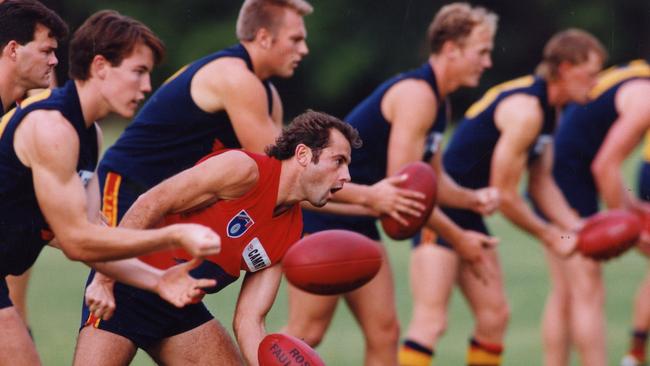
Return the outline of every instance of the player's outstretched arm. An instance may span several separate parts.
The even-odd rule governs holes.
[[[650,103],[648,103],[648,95],[650,95],[650,82],[641,80],[631,82],[621,87],[616,96],[615,103],[619,116],[610,129],[592,164],[592,171],[600,194],[607,206],[613,208],[631,205],[634,200],[626,186],[621,171],[622,164],[650,128]]]
[[[120,227],[143,229],[153,227],[161,221],[166,215],[189,211],[207,206],[221,199],[233,199],[241,196],[251,188],[257,181],[259,172],[256,163],[247,155],[241,151],[233,150],[212,157],[162,182],[139,197],[125,214],[121,222]],[[180,243],[189,253],[195,256],[203,256],[217,253],[206,253],[203,248],[194,246],[192,241]],[[195,224],[180,224],[168,226],[167,228],[200,226]]]
[[[432,159],[431,164],[438,176],[438,204],[442,206],[472,210],[482,215],[489,215],[498,209],[499,201],[499,193],[497,189],[493,187],[487,187],[474,190],[463,187],[457,184],[447,173],[444,169],[441,159],[442,153],[437,153]]]
[[[58,239],[60,247],[71,260],[96,261],[118,259],[136,256],[148,252],[178,246],[190,233],[194,241],[198,240],[202,246],[216,248],[218,244],[218,238],[215,233],[206,228],[193,228],[190,232],[176,228],[167,228],[149,231],[140,231],[108,228],[89,222],[87,215],[87,200],[86,193],[76,171],[79,146],[78,138],[74,129],[58,111],[38,111],[29,114],[17,129],[14,144],[17,155],[23,164],[31,168],[33,176],[33,182],[39,205],[50,227]]]
[[[566,256],[572,252],[575,246],[575,237],[551,224],[547,223],[537,216],[519,193],[518,187],[526,167],[530,147],[536,140],[541,130],[543,122],[542,110],[537,99],[527,95],[515,94],[502,101],[495,112],[495,122],[501,134],[496,146],[491,163],[490,185],[498,189],[500,194],[500,210],[509,220],[522,229],[536,236],[547,246],[552,249],[558,254]]]
[[[257,354],[259,344],[266,335],[265,322],[266,316],[270,310],[276,297],[282,275],[282,270],[281,265],[275,265],[271,267],[255,273],[247,273],[242,285],[239,296],[233,321],[233,329],[244,358],[248,365],[258,365]]]
[[[96,274],[92,282],[86,289],[86,301],[90,310],[96,318],[107,319],[111,317],[115,307],[115,303],[112,292],[113,286],[113,281],[106,277],[102,276],[102,273],[121,282],[156,293],[163,299],[178,307],[184,306],[192,302],[204,292],[200,289],[216,285],[216,280],[210,279],[196,279],[190,276],[189,272],[201,263],[201,259],[193,259],[192,261],[180,264],[163,271],[148,265],[137,259],[129,259],[118,261],[94,263],[88,264],[101,272]]]

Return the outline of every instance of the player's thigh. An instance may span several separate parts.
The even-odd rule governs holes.
[[[147,353],[159,364],[164,365],[210,365],[239,366],[244,364],[237,347],[225,328],[214,319],[193,329],[165,339],[155,346],[146,349]]]
[[[287,282],[288,301],[289,307],[289,323],[290,327],[294,325],[303,324],[311,324],[318,323],[327,325],[330,322],[335,310],[340,296],[336,295],[315,295],[302,290]]]
[[[4,366],[15,365],[26,365],[30,366],[35,365],[40,365],[40,361],[33,342],[21,317],[13,306],[11,306],[0,309],[0,365]]]
[[[78,366],[92,365],[101,366],[110,366],[127,365],[131,362],[137,351],[137,347],[129,339],[113,333],[90,326],[85,326],[80,332],[77,341],[73,365]]]
[[[561,257],[556,254],[546,247],[544,250],[550,277],[552,282],[552,290],[556,295],[567,296],[569,295],[569,290],[571,279],[571,275],[567,267],[566,258]]]
[[[381,248],[383,261],[381,268],[375,277],[365,285],[345,295],[346,302],[361,324],[362,327],[367,334],[374,327],[384,327],[388,325],[394,325],[397,321],[395,299],[395,292],[391,268],[388,259],[386,251],[382,244]]]
[[[494,311],[507,309],[507,300],[504,285],[503,271],[498,257],[498,253],[496,249],[488,249],[484,258],[490,267],[493,274],[486,283],[477,278],[473,273],[467,264],[460,264],[459,283],[461,290],[468,301],[475,314],[485,310],[490,311]]]
[[[431,243],[423,243],[414,248],[411,253],[410,266],[410,279],[414,305],[414,310],[432,310],[445,308],[449,300],[453,286],[457,278],[459,262],[458,256],[450,249]]]

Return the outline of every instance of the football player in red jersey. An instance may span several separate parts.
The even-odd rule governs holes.
[[[238,278],[241,269],[247,272],[241,288],[234,319],[234,331],[246,364],[257,365],[257,347],[266,333],[263,321],[275,298],[281,278],[280,263],[287,249],[301,237],[302,219],[299,203],[304,201],[321,208],[350,178],[348,168],[352,147],[361,146],[356,130],[338,119],[323,113],[309,111],[297,117],[272,146],[267,148],[268,157],[233,149],[207,156],[195,166],[161,183],[140,197],[123,217],[120,227],[145,228],[181,222],[201,223],[210,227],[221,236],[223,251],[218,255],[209,257],[192,274],[216,279],[218,284],[207,292],[216,292]],[[243,365],[241,354],[226,332],[200,302],[181,309],[173,308],[149,293],[118,283],[97,274],[87,289],[84,322],[87,326],[81,330],[75,356],[75,365],[124,365],[130,363],[138,348],[144,349],[158,364],[186,364]],[[185,252],[174,250],[141,257],[144,262],[165,268],[190,258]]]

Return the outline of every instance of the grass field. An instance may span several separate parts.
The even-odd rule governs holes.
[[[548,287],[548,280],[543,253],[538,243],[497,216],[489,220],[492,231],[502,239],[499,249],[506,276],[506,286],[512,310],[512,315],[507,338],[504,365],[541,365],[541,346],[539,321]],[[66,260],[60,252],[46,247],[35,267],[29,295],[30,319],[38,350],[45,365],[67,365],[71,363],[78,325],[82,296],[87,270],[83,265]],[[607,335],[610,365],[615,365],[626,348],[633,295],[648,266],[647,261],[634,251],[605,265],[608,328]],[[363,342],[359,328],[343,303],[337,311],[336,317],[323,343],[318,350],[328,365],[363,365]],[[461,296],[455,293],[451,303],[449,330],[437,348],[437,365],[463,365],[468,334],[472,331],[473,320]],[[409,244],[405,242],[387,242],[395,276],[397,299],[400,320],[405,328],[410,318],[410,302],[408,272]],[[229,329],[240,283],[235,283],[218,294],[205,297],[208,307],[219,320]],[[267,327],[270,332],[279,330],[286,320],[286,294],[283,287],[267,321]],[[119,126],[108,124],[104,126],[107,145],[115,138]],[[147,356],[140,352],[133,365],[148,365],[153,364]],[[635,164],[631,161],[625,169],[632,177]]]

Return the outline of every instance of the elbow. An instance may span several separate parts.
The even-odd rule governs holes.
[[[83,234],[81,230],[70,232],[68,232],[58,235],[57,238],[59,242],[60,248],[65,256],[72,261],[91,262],[98,260],[88,245],[89,241]]]
[[[611,165],[607,164],[601,159],[596,158],[592,163],[590,167],[593,176],[596,181],[597,182],[603,180],[606,174],[607,174],[607,170],[611,171]],[[609,169],[608,169],[608,165],[609,165]]]

